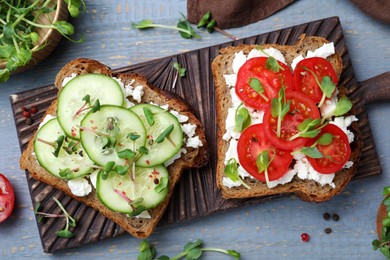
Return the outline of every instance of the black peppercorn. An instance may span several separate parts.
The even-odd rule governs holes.
[[[326,234],[330,234],[332,231],[332,229],[331,228],[327,228],[324,230]]]
[[[326,213],[323,214],[324,221],[325,220],[329,220],[331,216],[330,214],[326,212]]]
[[[340,218],[338,214],[334,214],[333,213],[332,218],[334,221],[338,221]]]

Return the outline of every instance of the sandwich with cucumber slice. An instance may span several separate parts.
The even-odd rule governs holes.
[[[209,155],[204,129],[189,107],[181,98],[153,86],[142,75],[136,74],[113,73],[110,68],[98,61],[81,58],[70,62],[63,67],[56,77],[55,84],[59,90],[58,98],[51,104],[34,136],[23,153],[20,162],[21,168],[28,170],[32,177],[55,187],[81,202],[94,208],[134,236],[140,238],[148,237],[154,230],[165,210],[174,188],[184,170],[193,167],[201,167],[207,164]]]

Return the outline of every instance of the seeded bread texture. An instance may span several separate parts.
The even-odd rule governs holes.
[[[212,68],[216,94],[216,110],[218,129],[217,138],[218,136],[218,158],[216,172],[217,187],[221,190],[223,197],[229,199],[259,197],[278,194],[294,193],[301,199],[305,201],[322,202],[330,199],[337,194],[341,192],[354,175],[360,158],[361,145],[362,146],[360,133],[355,122],[350,126],[355,135],[355,139],[351,144],[351,154],[350,161],[354,162],[353,166],[348,169],[343,169],[335,174],[334,182],[336,187],[334,189],[329,185],[322,185],[312,180],[302,180],[295,176],[291,182],[287,184],[277,186],[273,188],[268,188],[266,184],[255,179],[245,178],[244,182],[252,188],[248,189],[243,186],[229,188],[223,185],[222,182],[224,175],[224,159],[230,143],[222,139],[225,132],[226,126],[225,121],[227,117],[228,111],[232,104],[230,94],[223,75],[233,73],[232,64],[235,54],[240,51],[247,55],[256,45],[241,45],[224,48],[220,50],[220,54],[215,58],[212,64]],[[261,46],[264,49],[272,47],[281,51],[284,56],[289,67],[295,57],[302,55],[305,57],[306,52],[309,50],[313,51],[328,42],[325,38],[313,36],[309,37],[302,35],[296,45],[292,46],[285,46],[274,44],[265,44]],[[342,62],[341,58],[337,53],[328,58],[335,70],[339,78],[342,72]],[[339,96],[345,95],[346,91],[343,87],[339,87]],[[354,114],[352,109],[351,114]]]
[[[33,155],[35,134],[28,144],[27,148],[23,152],[20,161],[21,168],[28,170],[32,178],[46,183],[64,192],[71,197],[95,209],[108,218],[120,226],[129,233],[138,238],[146,238],[154,231],[166,208],[175,186],[179,180],[184,170],[188,168],[199,168],[207,164],[209,159],[208,145],[206,140],[204,128],[192,112],[189,106],[179,97],[169,92],[164,91],[149,84],[144,76],[135,73],[129,74],[116,74],[112,72],[110,68],[97,61],[88,59],[81,58],[72,61],[65,65],[58,74],[55,81],[56,86],[61,90],[63,80],[74,73],[77,75],[91,73],[103,74],[119,78],[126,85],[133,81],[133,86],[142,85],[144,93],[141,102],[146,103],[153,102],[159,105],[169,105],[169,109],[175,110],[181,114],[189,117],[188,122],[196,125],[196,134],[202,142],[204,146],[197,148],[185,147],[187,151],[181,158],[176,160],[168,168],[170,178],[169,183],[169,191],[167,196],[163,202],[155,208],[148,211],[151,216],[150,219],[143,218],[127,217],[125,214],[113,212],[101,203],[96,194],[95,189],[87,197],[78,197],[72,194],[65,180],[60,179],[47,172],[44,168],[40,166]],[[56,99],[45,113],[56,116],[57,101]]]

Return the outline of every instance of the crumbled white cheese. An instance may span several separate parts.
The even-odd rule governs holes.
[[[126,96],[127,98],[126,92],[126,88],[124,84],[121,79],[114,77],[112,77],[119,85],[122,91],[125,98],[126,99],[127,99]],[[134,80],[133,80],[127,85],[131,86],[132,83],[133,85]]]
[[[133,91],[132,95],[135,100],[139,103],[141,102],[141,99],[144,93],[143,88],[143,86],[142,85],[138,85],[138,87],[137,85]]]
[[[290,169],[285,175],[280,178],[276,180],[270,181],[269,182],[268,188],[273,188],[277,186],[278,185],[282,185],[291,182],[294,176],[296,175],[296,171],[294,169]]]
[[[94,188],[96,189],[97,185],[97,177],[99,170],[95,170],[97,171],[92,172],[89,176],[91,182]]]
[[[197,148],[203,146],[203,144],[201,140],[200,141],[199,136],[195,136],[195,137],[188,138],[187,143],[186,142],[187,147]]]
[[[257,111],[250,112],[251,121],[251,125],[258,124],[262,123],[263,122],[264,112],[265,111],[258,110],[260,111],[255,110]]]
[[[300,156],[294,156],[294,159],[296,159],[296,162],[294,166],[294,170],[297,174],[298,177],[303,180],[313,180],[317,182],[323,186],[325,185],[329,185],[333,188],[335,188],[335,185],[333,181],[335,174],[322,174],[316,171],[310,164],[306,157]]]
[[[188,121],[188,116],[182,115],[178,113],[178,112],[174,110],[170,110],[170,113],[176,117],[180,123],[183,123]]]
[[[352,167],[354,163],[353,161],[347,161],[343,167],[343,168],[348,169]]]
[[[284,56],[279,50],[272,47],[262,50],[265,52],[263,52],[256,48],[251,50],[248,54],[247,58],[248,60],[252,58],[259,57],[266,57],[271,56],[281,62],[285,64],[286,64],[285,58]]]
[[[148,211],[146,210],[144,211],[143,211],[139,214],[135,216],[132,217],[139,218],[150,219],[151,217]]]
[[[237,187],[242,185],[243,184],[239,181],[233,181],[229,178],[227,177],[223,177],[222,182],[223,185],[229,188]]]
[[[329,123],[336,125],[341,129],[344,131],[348,138],[350,144],[354,139],[354,134],[348,128],[354,121],[358,121],[358,119],[353,115],[345,117],[337,117],[332,121]]]
[[[181,125],[183,132],[189,137],[193,137],[195,135],[196,125],[194,124],[189,123]]]
[[[295,70],[297,64],[305,58],[301,55],[300,55],[296,57],[295,57],[292,62],[291,64],[292,70]]]
[[[326,58],[335,53],[334,43],[332,42],[328,43],[326,43],[322,46],[318,48],[314,51],[313,52],[309,50],[306,55],[306,58],[317,57]]]
[[[172,164],[175,160],[181,158],[181,154],[186,154],[187,152],[187,150],[183,148],[181,149],[180,149],[178,153],[176,153],[173,157],[168,160],[169,161],[164,162],[165,167],[167,167]]]
[[[244,51],[239,51],[241,52],[235,53],[235,58],[234,58],[232,63],[233,73],[237,74],[242,65],[247,61],[247,57],[246,56],[243,52]]]
[[[52,119],[56,118],[56,117],[49,114],[46,114],[46,115],[40,124],[39,123],[38,129],[40,128],[45,124]]]
[[[62,83],[62,87],[63,87],[71,80],[77,76],[77,74],[76,73],[72,73],[71,76],[64,78],[64,79]]]
[[[338,92],[337,88],[336,90],[330,99],[326,99],[325,101],[320,108],[321,116],[327,118],[331,116],[334,112],[336,108],[338,100],[337,96]]]
[[[92,187],[86,179],[82,177],[79,178],[68,180],[68,185],[71,191],[75,196],[82,197],[86,196],[92,191]]]
[[[134,106],[135,106],[135,104],[127,99],[126,97],[125,100],[126,108],[130,108]]]
[[[227,75],[223,75],[225,79],[225,84],[226,82],[227,87],[234,87],[236,84],[237,78],[237,74],[225,74]]]

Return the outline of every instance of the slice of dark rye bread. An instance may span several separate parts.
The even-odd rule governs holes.
[[[353,166],[348,169],[343,169],[335,174],[334,182],[336,187],[332,188],[329,184],[324,186],[312,180],[302,180],[295,176],[292,182],[269,189],[266,184],[251,178],[245,178],[244,182],[252,188],[248,189],[242,186],[231,188],[226,187],[222,183],[224,175],[224,161],[225,155],[230,143],[222,139],[225,132],[225,121],[227,117],[228,111],[232,104],[230,94],[223,75],[233,73],[232,66],[232,62],[236,52],[243,51],[246,55],[257,45],[242,45],[238,46],[228,47],[221,50],[219,55],[215,59],[212,64],[212,68],[216,92],[216,107],[218,130],[218,157],[216,179],[218,188],[222,191],[223,198],[243,198],[260,197],[269,195],[295,193],[301,200],[308,201],[319,202],[329,200],[335,195],[341,192],[356,172],[362,146],[361,135],[356,123],[353,123],[350,128],[354,133],[355,139],[351,144],[352,151],[350,160],[354,162]],[[262,45],[263,49],[273,47],[281,51],[286,59],[287,65],[291,68],[291,64],[294,58],[301,54],[305,57],[307,50],[313,51],[328,42],[325,38],[313,36],[309,37],[302,35],[295,46],[284,46],[273,44],[266,44]],[[328,58],[335,70],[339,78],[342,72],[342,61],[339,55],[335,54]],[[339,96],[345,95],[346,89],[339,86]],[[354,114],[353,108],[350,114]]]
[[[143,218],[128,217],[124,214],[113,212],[101,203],[96,194],[95,189],[87,197],[78,197],[72,194],[65,180],[60,179],[47,172],[44,168],[39,165],[33,153],[34,149],[33,144],[36,132],[27,147],[23,152],[20,161],[21,168],[27,170],[33,178],[46,183],[64,192],[71,197],[87,205],[92,207],[111,220],[116,223],[129,233],[138,238],[146,238],[153,232],[164,212],[175,187],[185,169],[194,167],[198,168],[207,164],[209,159],[208,145],[206,139],[203,127],[190,108],[183,100],[174,94],[155,87],[148,83],[145,77],[139,74],[114,74],[109,67],[97,61],[83,58],[79,58],[70,62],[63,67],[56,77],[55,84],[61,90],[63,80],[74,73],[78,75],[90,73],[98,73],[119,78],[126,85],[134,80],[133,86],[142,85],[144,93],[141,102],[146,103],[153,102],[159,105],[169,105],[169,108],[189,117],[188,122],[196,125],[196,134],[204,145],[196,149],[184,146],[188,153],[183,154],[181,158],[174,161],[168,168],[170,178],[168,195],[162,203],[155,208],[148,211],[151,216],[151,219]],[[56,115],[57,101],[56,99],[47,110],[45,114]]]

